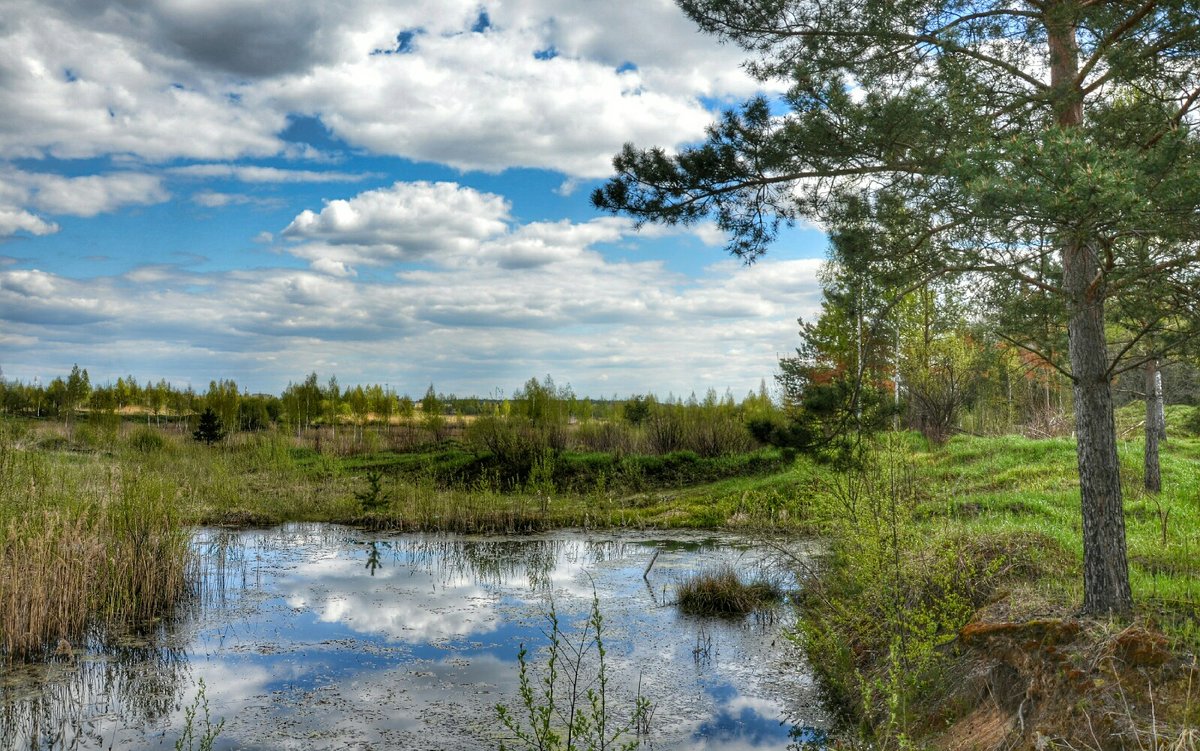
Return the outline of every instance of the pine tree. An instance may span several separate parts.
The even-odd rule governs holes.
[[[200,416],[197,429],[192,433],[195,441],[203,441],[207,446],[222,440],[226,435],[220,417],[210,408],[206,408]]]

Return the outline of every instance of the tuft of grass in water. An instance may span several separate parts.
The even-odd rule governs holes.
[[[685,612],[700,615],[719,615],[723,616],[744,615],[779,601],[783,594],[777,585],[763,579],[747,582],[727,563],[717,568],[692,574],[677,584],[676,599],[678,607]]]

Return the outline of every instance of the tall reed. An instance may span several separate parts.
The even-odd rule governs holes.
[[[33,454],[17,449],[7,435],[0,429],[0,660],[25,659],[48,655],[54,649],[68,653],[84,639],[91,627],[141,623],[164,614],[187,591],[191,561],[187,533],[176,514],[176,489],[167,479],[124,475],[110,467]]]

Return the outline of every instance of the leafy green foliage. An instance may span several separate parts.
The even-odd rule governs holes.
[[[518,680],[520,704],[516,713],[503,703],[496,705],[497,717],[510,735],[509,741],[499,743],[501,751],[520,748],[529,751],[632,751],[642,745],[654,707],[639,691],[632,701],[627,713],[616,711],[604,638],[604,622],[597,595],[593,595],[589,617],[576,633],[563,631],[552,602],[546,618],[549,625],[545,665],[539,677],[529,663],[529,653],[523,643],[518,654]]]
[[[175,751],[212,751],[218,736],[224,727],[224,718],[213,724],[211,718],[204,679],[200,678],[197,684],[197,692],[192,703],[184,709],[184,727],[174,746]]]
[[[1108,350],[1105,303],[1165,283],[1194,305],[1200,268],[1200,138],[1192,127],[1200,105],[1200,10],[1192,0],[1151,3],[1049,3],[1007,6],[990,2],[823,2],[819,0],[680,0],[685,11],[704,30],[741,47],[756,58],[748,68],[762,80],[788,86],[780,108],[756,97],[711,126],[704,142],[669,155],[663,149],[626,147],[613,159],[617,174],[591,197],[598,208],[664,224],[691,224],[710,216],[730,235],[729,252],[752,262],[775,239],[780,225],[802,217],[820,220],[830,231],[836,257],[851,279],[869,280],[895,304],[908,292],[938,278],[970,280],[984,303],[993,289],[1019,289],[996,297],[1010,309],[1033,297],[1070,336],[1069,363],[1074,389],[1085,541],[1085,609],[1095,613],[1131,609],[1116,441],[1112,428],[1112,363]],[[1025,331],[1017,344],[1036,351],[1038,343]],[[867,370],[860,353],[855,371],[858,384]]]
[[[377,470],[369,470],[366,474],[367,487],[363,490],[356,492],[355,496],[365,511],[374,512],[386,507],[391,502],[382,486],[383,474]]]

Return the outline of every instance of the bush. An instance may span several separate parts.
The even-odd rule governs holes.
[[[129,446],[135,450],[144,453],[153,453],[161,450],[166,446],[166,441],[159,431],[152,428],[143,426],[135,430],[128,440]]]
[[[1191,435],[1200,436],[1200,406],[1196,406],[1191,409],[1191,413],[1186,419],[1184,423],[1184,427]]]
[[[500,477],[505,487],[510,489],[524,485],[536,464],[552,449],[547,433],[523,419],[486,416],[475,420],[468,428],[466,438],[468,446],[478,452],[489,455],[488,467]]]
[[[645,452],[645,441],[642,431],[630,424],[612,421],[596,421],[579,426],[575,432],[574,441],[581,450],[621,455]]]

